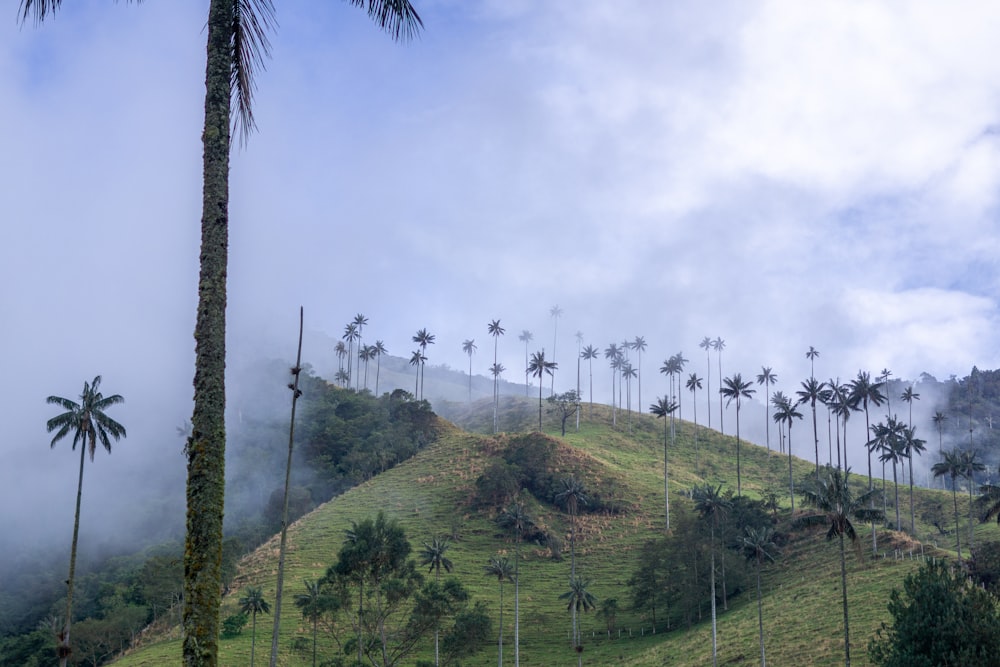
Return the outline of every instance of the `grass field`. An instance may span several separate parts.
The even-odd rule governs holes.
[[[610,408],[595,405],[593,419],[585,406],[579,430],[560,438],[557,431],[546,429],[557,445],[556,465],[564,472],[582,471],[627,510],[617,515],[581,514],[577,529],[577,568],[598,600],[615,596],[623,608],[610,638],[604,622],[591,612],[581,617],[585,665],[711,665],[711,626],[707,616],[694,626],[654,633],[649,621],[627,609],[628,587],[639,545],[664,531],[663,422],[640,414],[620,415],[612,429]],[[310,637],[310,628],[291,602],[305,579],[316,579],[334,562],[351,521],[371,518],[381,509],[401,523],[415,551],[436,535],[456,535],[448,553],[455,566],[453,572],[477,599],[486,600],[497,623],[498,582],[483,575],[483,566],[493,554],[513,555],[514,544],[497,529],[488,513],[472,509],[469,502],[486,457],[509,437],[474,434],[446,424],[439,440],[409,461],[336,498],[296,522],[289,531],[279,664],[288,667],[311,664],[309,652],[290,648],[295,637]],[[825,530],[792,531],[787,491],[788,459],[744,441],[742,448],[743,494],[756,496],[766,489],[784,490],[780,527],[793,535],[775,563],[763,569],[763,604],[768,665],[834,665],[843,663],[843,639],[838,548],[825,540]],[[938,529],[919,521],[923,511],[943,504],[950,519],[951,492],[918,488],[916,537],[885,530],[879,532],[880,557],[871,558],[870,530],[863,530],[860,556],[849,555],[848,574],[853,665],[868,665],[866,645],[880,623],[888,620],[886,605],[890,591],[918,566],[920,556],[949,557],[948,553],[931,546]],[[520,594],[520,663],[551,667],[578,663],[570,641],[570,615],[557,597],[567,589],[569,573],[569,519],[556,507],[529,501],[529,510],[538,525],[566,538],[563,561],[552,560],[547,550],[528,544],[523,549]],[[686,422],[678,424],[676,443],[669,449],[670,507],[691,503],[684,492],[704,481],[736,489],[735,439],[698,427]],[[720,665],[760,664],[754,586],[749,589],[729,600],[729,609],[718,615]],[[245,585],[263,586],[266,599],[274,598],[278,543],[277,536],[243,560],[232,591],[224,599],[223,617],[233,613]],[[122,666],[180,665],[180,634],[176,627],[151,631],[142,646],[115,663]],[[249,665],[251,642],[249,626],[240,637],[220,640],[220,664],[226,667]],[[505,401],[501,422],[528,431],[533,414],[530,399]],[[504,664],[513,664],[513,585],[504,590]],[[257,622],[256,663],[265,665],[269,654],[272,618],[264,615]],[[462,664],[487,667],[498,664],[495,642]],[[976,540],[1000,539],[996,525],[977,526]],[[813,462],[793,460],[797,480],[815,468]],[[332,638],[320,638],[321,655],[331,658],[336,650]],[[403,664],[432,658],[431,639],[421,652]],[[908,488],[900,487],[901,512],[909,516]],[[493,417],[471,411],[469,417],[490,425]],[[960,499],[960,511],[967,511],[968,495]]]

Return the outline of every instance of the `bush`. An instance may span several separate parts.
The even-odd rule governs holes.
[[[231,615],[223,620],[221,634],[222,638],[233,638],[241,634],[249,619],[246,614],[241,613]]]

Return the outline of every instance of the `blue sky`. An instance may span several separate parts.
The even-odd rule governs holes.
[[[364,13],[340,2],[310,3],[278,2],[272,59],[257,82],[257,134],[232,156],[230,302],[231,349],[290,356],[298,305],[304,305],[308,330],[336,336],[357,311],[394,354],[409,356],[412,332],[425,327],[438,336],[429,361],[465,368],[460,342],[471,337],[487,349],[486,322],[499,317],[508,331],[499,354],[516,381],[524,360],[519,331],[533,330],[537,346],[552,347],[551,305],[563,307],[558,350],[569,351],[577,329],[596,347],[642,334],[648,342],[646,378],[673,352],[701,360],[697,343],[706,335],[725,338],[724,371],[750,375],[772,365],[788,393],[809,373],[804,351],[815,345],[821,378],[889,367],[899,377],[965,375],[971,367],[997,368],[998,225],[1000,61],[994,57],[1000,5],[977,2],[726,2],[416,1],[427,28],[416,42],[398,46],[373,29]],[[205,2],[131,4],[84,0],[68,3],[44,26],[19,26],[13,8],[0,26],[0,204],[6,236],[0,250],[6,411],[15,416],[13,453],[0,476],[0,489],[28,479],[39,498],[69,496],[73,457],[47,452],[45,395],[76,395],[84,380],[103,373],[107,391],[125,394],[130,440],[95,466],[96,485],[132,470],[131,457],[158,457],[172,470],[183,467],[173,430],[190,412],[198,243]],[[492,363],[481,353],[477,373]]]

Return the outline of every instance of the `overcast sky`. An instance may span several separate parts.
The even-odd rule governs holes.
[[[849,378],[862,368],[914,379],[922,370],[941,378],[998,365],[1000,66],[1000,2],[868,2],[414,0],[426,27],[418,41],[399,46],[375,30],[365,14],[344,2],[278,2],[272,59],[257,81],[257,134],[232,156],[229,304],[231,350],[292,357],[298,306],[305,306],[307,330],[337,337],[356,312],[369,317],[366,337],[383,339],[390,353],[408,357],[419,327],[437,335],[428,361],[465,369],[461,340],[474,337],[480,348],[473,370],[485,373],[491,362],[486,323],[498,317],[507,330],[499,351],[513,381],[522,373],[524,328],[553,356],[552,305],[561,306],[555,355],[563,369],[575,363],[575,331],[602,351],[610,342],[644,336],[646,388],[664,359],[680,350],[703,373],[702,337],[725,338],[724,372],[752,375],[771,365],[788,393],[810,373],[805,351],[816,346],[816,376]],[[206,2],[73,0],[42,26],[19,25],[12,5],[0,26],[0,170],[0,300],[4,422],[9,436],[0,481],[5,507],[13,494],[40,508],[23,522],[70,525],[76,461],[64,443],[48,451],[46,395],[77,397],[84,381],[102,373],[106,393],[122,393],[128,402],[115,412],[130,432],[110,458],[102,453],[85,481],[84,520],[99,521],[86,490],[124,489],[106,505],[130,502],[120,480],[154,459],[167,479],[181,479],[184,465],[174,428],[190,415],[200,211]]]

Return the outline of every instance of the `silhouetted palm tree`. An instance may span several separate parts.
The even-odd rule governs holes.
[[[472,358],[473,354],[477,348],[473,339],[466,339],[462,344],[462,348],[469,358],[469,373],[468,396],[469,403],[471,403],[472,375]]]
[[[574,475],[570,474],[562,479],[561,489],[555,496],[556,503],[564,506],[571,517],[571,579],[576,577],[575,548],[575,524],[580,506],[586,506],[589,501],[586,489],[582,481]]]
[[[343,362],[344,358],[348,355],[348,351],[342,340],[336,343],[335,348],[335,353],[338,358],[338,371],[344,371]],[[347,373],[345,371],[343,377],[347,377]]]
[[[668,471],[668,450],[667,446],[668,440],[668,415],[672,419],[673,414],[678,405],[666,396],[658,399],[656,403],[652,404],[648,410],[657,417],[664,419],[664,487],[665,509],[665,527],[668,532],[670,529],[669,500]]]
[[[490,367],[490,371],[494,379],[494,384],[495,388],[498,388],[499,378],[506,369],[502,363],[495,363]],[[494,398],[494,433],[499,432],[498,423],[498,393],[495,393]]]
[[[512,568],[507,558],[499,557],[492,557],[484,568],[484,573],[488,576],[495,577],[499,583],[500,602],[499,607],[498,661],[498,666],[502,667],[503,663],[503,586],[505,581],[510,581],[512,574]]]
[[[646,350],[647,346],[646,340],[641,336],[636,336],[631,345],[637,354],[636,368],[637,380],[637,393],[638,403],[641,412],[642,401],[641,394],[641,358],[642,352]]]
[[[420,349],[413,351],[413,352],[409,361],[409,365],[416,367],[415,384],[414,398],[420,398],[419,388],[420,382],[420,371],[422,367],[422,363],[427,359],[422,354]]]
[[[525,395],[528,396],[529,382],[529,375],[527,369],[529,362],[528,344],[533,340],[533,334],[527,330],[522,330],[522,333],[517,337],[521,341],[525,343],[525,365],[526,369],[525,374]]]
[[[542,390],[544,374],[552,375],[558,365],[553,361],[546,361],[544,349],[532,354],[527,370],[530,375],[539,378],[539,432],[542,432]]]
[[[617,343],[610,343],[603,353],[605,358],[609,360],[609,364],[612,370],[612,408],[613,426],[616,426],[616,398],[615,387],[617,379],[617,372],[621,365],[621,355]]]
[[[969,550],[971,555],[974,546],[973,499],[973,489],[975,486],[975,473],[985,471],[987,466],[979,460],[979,454],[977,450],[966,450],[960,454],[961,473],[969,482],[969,504],[970,508],[969,521]]]
[[[939,433],[939,454],[943,453],[943,430],[944,424],[948,419],[947,415],[940,411],[936,411],[932,419],[933,422]]]
[[[698,377],[696,373],[691,373],[686,382],[686,387],[692,394],[692,401],[694,422],[695,426],[694,433],[695,459],[695,463],[696,469],[699,464],[700,453],[699,449],[698,434],[697,409],[696,404],[696,391],[702,388],[702,379]]]
[[[677,368],[678,369],[677,374],[676,386],[677,392],[674,398],[678,404],[677,417],[679,421],[683,421],[683,409],[681,385],[682,374],[686,364],[689,360],[683,357],[683,352],[678,352],[674,357]]]
[[[747,560],[755,563],[759,631],[760,659],[761,667],[766,667],[762,606],[761,581],[761,570],[764,559],[774,561],[773,552],[777,548],[773,541],[774,532],[771,527],[763,527],[757,528],[746,525],[742,545],[744,555]]]
[[[906,447],[904,437],[906,426],[894,417],[890,417],[884,422],[880,422],[872,427],[872,436],[868,446],[880,452],[879,458],[883,463],[892,462],[895,497],[895,510],[896,518],[895,529],[900,530],[901,525],[899,512],[897,466],[906,455]]]
[[[590,417],[593,418],[593,391],[592,368],[592,360],[597,357],[598,350],[591,345],[587,345],[581,352],[581,358],[588,361],[589,369],[589,393],[590,413]]]
[[[814,360],[820,355],[819,351],[812,346],[810,346],[808,351],[804,354],[810,361],[810,378],[815,378],[814,369]]]
[[[707,370],[705,380],[706,380],[707,419],[708,422],[707,427],[711,430],[711,391],[710,378],[711,374],[710,351],[712,347],[712,339],[706,335],[699,344],[699,346],[706,351],[706,358]]]
[[[816,412],[816,403],[825,401],[828,395],[825,388],[825,383],[817,381],[814,377],[810,377],[809,379],[801,383],[802,389],[796,392],[800,404],[810,403],[813,419],[816,472],[817,476],[819,473],[818,434]]]
[[[626,400],[629,430],[631,433],[631,381],[637,377],[637,372],[630,362],[625,362],[620,372],[626,383]]]
[[[803,524],[818,523],[828,524],[827,540],[839,537],[840,553],[845,661],[846,667],[850,667],[850,643],[846,567],[845,537],[856,545],[858,541],[858,535],[851,519],[874,523],[885,518],[880,510],[872,508],[877,491],[870,490],[855,497],[849,485],[849,471],[830,470],[827,474],[817,478],[814,485],[805,489],[802,494],[806,504],[817,509],[821,513],[800,519]]]
[[[425,329],[419,329],[412,338],[412,341],[417,343],[420,347],[420,399],[423,400],[424,394],[424,371],[426,360],[426,350],[427,346],[435,343],[435,336],[431,334]]]
[[[499,319],[488,322],[488,333],[494,337],[494,366],[497,366],[498,344],[498,339],[505,333],[505,329],[502,327]],[[499,386],[499,374],[494,374],[493,400],[494,404],[493,417],[494,433],[498,432],[498,425],[497,421]]]
[[[375,356],[377,363],[375,395],[379,396],[378,387],[379,389],[380,369],[380,362],[381,356],[387,353],[387,349],[382,340],[377,340],[374,346]]]
[[[935,478],[947,476],[951,478],[953,496],[956,542],[956,547],[959,560],[962,561],[962,556],[957,501],[957,478],[963,474],[964,466],[960,452],[956,449],[942,453],[942,460],[932,466],[931,470]]]
[[[734,376],[725,378],[724,383],[720,392],[722,396],[726,398],[727,405],[735,400],[736,406],[736,430],[737,452],[737,475],[738,483],[737,496],[741,496],[741,453],[740,430],[740,420],[741,398],[751,398],[755,392],[750,381],[744,381],[740,373],[736,373]]]
[[[354,364],[353,360],[354,356],[354,346],[360,335],[358,332],[357,326],[353,321],[345,325],[342,339],[348,341],[347,352],[347,363],[346,370],[349,378],[348,383],[348,388],[350,388],[350,379],[354,378],[353,370]]]
[[[110,455],[112,437],[116,442],[127,435],[125,427],[107,415],[106,410],[112,406],[124,403],[123,397],[117,394],[105,397],[100,390],[101,376],[97,375],[90,384],[85,381],[79,404],[73,400],[53,395],[45,399],[48,404],[56,405],[67,411],[48,420],[46,424],[47,432],[57,431],[50,442],[51,447],[72,432],[71,450],[80,445],[80,460],[69,571],[67,581],[66,613],[62,630],[59,634],[57,652],[61,665],[65,666],[71,653],[70,638],[75,571],[78,540],[85,452],[89,449],[90,458],[93,463],[98,441]],[[191,445],[189,437],[185,450]]]
[[[252,621],[251,667],[253,667],[254,662],[255,644],[255,635],[256,615],[270,612],[270,604],[264,599],[261,587],[248,587],[244,596],[239,599],[239,608],[241,613],[251,615]]]
[[[884,383],[879,382],[873,382],[868,371],[859,371],[857,377],[849,383],[851,390],[852,404],[862,406],[866,417],[865,434],[871,433],[871,429],[869,413],[869,405],[879,406],[885,401],[885,397],[880,390]],[[868,488],[872,491],[873,485],[871,462],[871,451],[869,451],[868,460]]]
[[[794,404],[780,392],[776,392],[775,396],[772,399],[772,404],[775,410],[772,416],[773,421],[784,424],[787,430],[788,438],[787,447],[788,451],[789,473],[789,490],[792,514],[794,514],[794,486],[792,462],[792,453],[791,430],[793,425],[794,419],[802,419],[803,415],[795,409],[796,405]]]
[[[362,359],[361,354],[363,339],[363,327],[368,324],[368,319],[363,314],[359,313],[354,318],[353,323],[357,329],[358,360],[357,365],[358,378],[356,381],[356,389],[360,391],[360,366]]]
[[[695,510],[699,517],[710,526],[710,573],[712,636],[712,645],[713,667],[718,666],[716,596],[715,577],[715,545],[714,534],[720,520],[724,518],[732,507],[732,503],[721,493],[722,484],[715,488],[711,484],[697,485],[692,490],[692,498],[695,504]]]
[[[756,377],[756,383],[765,385],[765,397],[770,396],[769,386],[776,382],[777,378],[770,367],[762,366],[761,372]],[[769,453],[770,452],[769,429],[770,418],[769,411],[769,403],[766,399],[764,402],[765,406],[766,445]]]
[[[725,347],[725,341],[720,337],[718,337],[711,342],[712,348],[717,351],[719,385],[721,389],[723,383],[722,378],[721,356],[722,352]],[[723,404],[720,396],[719,406],[720,408],[719,426],[720,433],[724,435]]]
[[[909,498],[911,514],[911,534],[915,534],[915,510],[913,494],[914,481],[913,476],[913,456],[922,454],[925,449],[926,441],[915,437],[915,427],[910,426],[903,430],[903,434],[905,454],[908,460],[909,472]]]

